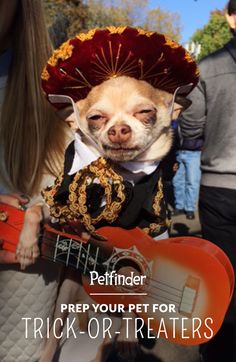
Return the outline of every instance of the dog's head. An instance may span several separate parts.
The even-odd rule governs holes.
[[[161,90],[152,87],[149,83],[124,76],[113,78],[104,82],[100,85],[93,88],[88,95],[86,99],[81,100],[77,103],[80,113],[81,128],[87,131],[97,144],[105,156],[117,162],[134,160],[156,160],[162,158],[170,149],[172,140],[171,127],[171,111],[173,100],[173,95]],[[178,110],[182,107],[177,106]]]

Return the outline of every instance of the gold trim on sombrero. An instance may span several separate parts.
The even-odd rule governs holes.
[[[75,70],[77,74],[81,77],[81,80],[77,78],[73,77],[66,72],[63,68],[60,68],[60,72],[67,76],[69,80],[70,79],[81,83],[81,85],[73,86],[66,86],[62,88],[65,89],[69,89],[86,88],[91,88],[93,87],[88,81],[80,70],[76,67]]]
[[[86,33],[81,33],[77,35],[76,34],[76,38],[77,38],[83,42],[83,41],[90,40],[93,38],[95,33],[96,33],[97,29],[95,28],[90,30]]]
[[[174,49],[181,48],[181,45],[174,41],[170,38],[168,36],[164,35],[165,40],[165,44],[169,46]]]
[[[127,27],[128,26],[121,26],[117,27],[113,26],[109,26],[105,28],[108,30],[109,30],[110,34],[122,34]]]
[[[166,74],[166,69],[162,72],[154,73],[150,73],[155,67],[158,63],[160,63],[164,61],[163,56],[164,58],[164,54],[162,52],[160,56],[156,61],[155,61],[145,73],[144,74],[142,69],[141,71],[142,77],[141,74],[139,80],[148,80],[149,78],[153,78],[157,76],[162,74]],[[142,66],[144,66],[144,61],[142,61]]]
[[[42,79],[47,81],[49,79],[50,75],[47,70],[45,66],[42,72],[41,77]]]
[[[136,28],[137,30],[139,35],[146,35],[148,37],[152,36],[154,33],[154,32],[144,30],[144,29],[138,27]]]
[[[193,63],[194,61],[190,54],[186,51],[185,54],[185,58],[189,63]]]
[[[52,66],[56,66],[57,64],[59,59],[64,60],[65,60],[71,57],[73,52],[74,46],[70,44],[68,43],[70,42],[65,42],[58,48],[60,49],[55,50],[53,54],[49,60],[48,59],[48,64]]]

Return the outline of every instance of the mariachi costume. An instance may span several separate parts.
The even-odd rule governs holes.
[[[146,81],[154,87],[174,94],[179,87],[191,84],[183,95],[187,95],[196,84],[198,80],[198,72],[196,64],[184,48],[167,37],[157,33],[126,27],[109,27],[104,30],[94,29],[85,34],[81,34],[63,44],[50,58],[42,74],[42,85],[47,96],[51,94],[68,96],[72,98],[75,102],[86,97],[92,88],[113,77],[127,76]],[[132,166],[116,164],[112,161],[103,157],[94,157],[91,162],[77,169],[75,173],[71,174],[74,165],[76,144],[71,143],[66,152],[64,171],[58,178],[54,186],[44,190],[44,197],[50,208],[50,213],[62,224],[77,220],[92,234],[98,228],[105,225],[117,226],[128,229],[138,226],[155,238],[167,230],[168,222],[162,180],[162,162],[158,162],[148,165],[148,172],[141,170],[143,175],[137,182],[124,176],[127,172],[132,174]],[[57,108],[65,107],[65,103],[55,103]],[[82,142],[80,136],[77,142]]]

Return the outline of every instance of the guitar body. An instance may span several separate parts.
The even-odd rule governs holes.
[[[145,322],[149,330],[156,333],[157,337],[163,337],[175,343],[190,345],[205,343],[218,331],[222,323],[230,301],[234,287],[234,273],[231,265],[227,257],[222,250],[210,242],[203,239],[192,237],[178,237],[155,241],[138,228],[126,230],[120,228],[104,227],[96,231],[108,241],[97,241],[95,246],[73,235],[62,233],[58,236],[58,231],[46,226],[44,234],[55,234],[54,248],[53,261],[63,261],[67,265],[71,265],[72,259],[78,261],[73,265],[83,272],[94,271],[98,260],[103,271],[114,271],[121,275],[124,268],[131,268],[137,275],[146,276],[143,285],[130,286],[124,285],[91,285],[89,276],[83,276],[83,283],[87,293],[99,304],[113,304],[136,305],[134,310]],[[3,242],[2,249],[14,252],[24,220],[24,212],[0,203],[0,214],[5,213],[8,219],[0,222],[0,238]],[[49,255],[45,251],[48,247],[42,246],[42,255]],[[96,259],[91,251],[96,245]],[[98,250],[102,258],[97,260]]]
[[[110,262],[114,264],[114,270],[118,269],[115,264],[122,265],[122,260],[127,265],[129,259],[131,263],[137,263],[137,269],[141,270],[141,274],[147,276],[147,283],[143,286],[130,289],[120,286],[91,286],[88,281],[84,283],[86,291],[99,303],[109,303],[113,304],[122,303],[126,305],[131,304],[146,304],[150,306],[147,312],[141,306],[138,313],[153,330],[159,333],[159,337],[165,337],[172,342],[189,345],[200,344],[209,340],[210,333],[209,326],[215,336],[221,325],[231,297],[234,285],[234,274],[231,265],[223,252],[213,244],[203,239],[192,237],[178,237],[157,241],[153,240],[137,228],[129,231],[117,228],[115,234],[111,227],[100,228],[99,233],[108,238],[109,244],[113,246],[113,255]],[[153,309],[153,304],[174,304],[174,311],[161,312],[158,308]],[[98,294],[107,293],[127,292],[127,291],[140,293],[140,295],[116,295],[104,296]],[[177,318],[173,323],[173,318]]]

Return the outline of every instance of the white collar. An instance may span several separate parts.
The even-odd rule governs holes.
[[[98,156],[81,140],[81,136],[76,131],[75,136],[75,140],[74,144],[75,148],[74,160],[73,161],[72,166],[68,174],[71,175],[77,172],[85,167],[98,158]]]

